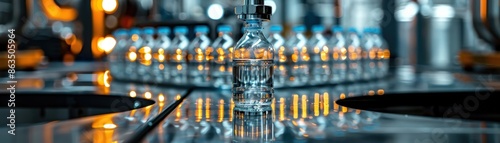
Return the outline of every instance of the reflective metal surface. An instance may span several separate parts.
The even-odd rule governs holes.
[[[173,102],[180,102],[179,106],[158,126],[148,133],[142,142],[308,142],[370,142],[385,143],[418,142],[426,143],[431,142],[474,143],[478,142],[489,143],[495,143],[500,141],[500,122],[474,121],[465,119],[448,119],[399,114],[382,113],[350,108],[336,104],[335,100],[358,96],[383,96],[387,94],[400,93],[454,92],[482,90],[498,90],[498,76],[492,75],[473,75],[458,73],[450,73],[450,81],[445,84],[436,84],[431,74],[419,74],[413,83],[403,83],[391,78],[371,82],[355,83],[332,86],[323,86],[300,88],[278,89],[272,104],[272,112],[267,112],[250,114],[242,112],[234,112],[234,103],[231,99],[231,92],[223,90],[211,90],[197,89],[184,100],[178,100],[187,89],[143,84],[130,84],[115,82],[109,79],[109,72],[97,63],[88,64],[82,63],[76,63],[72,66],[52,66],[51,70],[32,72],[19,72],[25,78],[20,78],[17,90],[42,92],[53,91],[94,92],[111,96],[124,96],[155,100],[155,104],[142,108],[123,112],[86,117],[69,120],[48,122],[16,127],[16,137],[6,133],[9,129],[6,125],[0,127],[2,142],[24,143],[41,142],[71,143],[76,142],[123,142],[129,137],[137,134],[137,129],[156,116]],[[109,108],[120,107],[124,104],[110,105]],[[424,96],[430,100],[434,100],[428,96]]]

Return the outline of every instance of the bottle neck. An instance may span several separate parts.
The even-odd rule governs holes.
[[[262,30],[262,21],[258,20],[247,20],[249,21],[244,21],[246,22],[245,25],[245,30],[246,32],[260,30],[258,31]]]

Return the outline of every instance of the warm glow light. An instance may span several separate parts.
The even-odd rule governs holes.
[[[320,113],[319,108],[320,101],[319,97],[320,99],[320,95],[319,93],[315,93],[314,96],[314,101],[313,106],[314,104],[313,108],[314,106],[314,116],[319,116]]]
[[[203,99],[199,98],[198,97],[196,105],[196,109],[195,114],[196,122],[200,122],[202,118],[202,113],[203,115],[202,111],[203,105]]]
[[[109,14],[111,14],[116,11],[117,7],[118,7],[118,3],[117,0],[103,0],[102,3],[102,7],[105,12]]]
[[[285,119],[285,114],[284,116],[285,112],[285,98],[281,97],[280,100],[280,115],[279,120],[282,121]]]
[[[207,10],[208,17],[213,20],[218,20],[222,18],[224,14],[224,11],[223,7],[219,4],[213,4],[209,6]]]
[[[222,98],[219,102],[219,111],[218,122],[222,122],[224,118],[224,101]]]
[[[108,36],[104,38],[99,38],[98,42],[98,46],[99,48],[107,53],[110,53],[116,44],[116,40],[112,37],[110,36]]]
[[[294,94],[293,97],[293,101],[292,105],[293,109],[293,118],[296,119],[298,118],[298,99],[299,101],[298,97],[299,98],[297,94]]]
[[[205,117],[207,121],[210,121],[211,119],[211,108],[210,110],[211,104],[211,100],[210,98],[206,98],[205,109]]]
[[[110,72],[111,71],[107,70],[104,72],[103,79],[103,83],[105,87],[109,88],[110,86],[110,78],[111,80]]]
[[[323,104],[324,108],[323,111],[323,115],[327,116],[329,113],[329,95],[326,91],[323,95]]]
[[[129,96],[135,98],[136,96],[136,92],[134,91],[130,91],[129,94]]]
[[[55,1],[56,0],[42,0],[41,3],[41,5],[42,9],[47,17],[52,20],[61,21],[66,21],[64,22],[75,20],[78,14],[78,13],[76,9],[72,8],[62,8],[57,5]]]
[[[307,104],[308,106],[307,100],[308,102],[307,97],[307,95],[302,95],[302,118],[307,118]]]
[[[146,99],[151,99],[152,95],[150,92],[145,92],[144,95]]]
[[[115,124],[111,123],[106,123],[108,124],[104,124],[103,127],[103,128],[108,129],[115,129],[117,126]]]
[[[161,92],[158,96],[158,101],[160,102],[164,102],[165,99],[163,94]]]

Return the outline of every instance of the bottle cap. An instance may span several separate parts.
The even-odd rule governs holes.
[[[169,27],[158,27],[157,31],[159,35],[160,34],[167,35],[171,33],[169,32],[171,32]]]
[[[315,25],[312,27],[312,31],[315,33],[319,32],[323,32],[324,30],[324,26],[322,25]]]
[[[270,27],[270,31],[273,32],[281,32],[283,29],[281,25],[271,25]]]
[[[196,33],[207,33],[209,30],[208,26],[200,25],[201,26],[196,26],[195,29],[194,29]]]
[[[131,35],[137,34],[138,35],[142,33],[140,29],[138,28],[131,28],[129,32],[130,32]]]
[[[353,27],[350,27],[348,30],[348,32],[355,33],[357,33],[357,29]]]
[[[292,30],[297,33],[300,33],[305,32],[306,28],[304,25],[296,25],[298,26],[294,26]]]
[[[127,36],[128,35],[128,31],[126,29],[120,28],[121,29],[116,29],[113,33],[114,36],[116,37],[123,36]]]
[[[373,30],[372,30],[374,34],[380,34],[381,33],[381,29],[379,28],[373,28]]]
[[[373,28],[371,28],[367,27],[369,28],[364,28],[363,31],[363,33],[373,33]]]
[[[174,32],[177,33],[182,34],[186,34],[188,32],[188,28],[185,26],[178,26],[174,28]]]
[[[151,27],[144,27],[143,29],[143,33],[148,35],[152,35],[155,34],[155,28]]]
[[[221,25],[219,26],[218,26],[217,30],[220,32],[231,32],[232,29],[230,25]]]
[[[332,29],[331,30],[336,33],[338,32],[342,32],[343,31],[343,27],[339,26],[332,26]]]

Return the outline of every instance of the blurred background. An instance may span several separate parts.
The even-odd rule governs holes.
[[[17,43],[19,50],[33,51],[46,62],[56,62],[61,61],[68,64],[78,61],[102,61],[115,45],[117,41],[111,35],[113,31],[119,28],[126,28],[150,26],[187,26],[191,28],[197,25],[206,25],[210,27],[209,38],[216,39],[216,26],[223,24],[230,24],[233,28],[233,36],[238,40],[241,34],[242,23],[235,18],[234,7],[242,3],[242,0],[18,0],[0,0],[0,43],[5,45],[7,40],[6,33],[8,29],[15,29]],[[485,10],[491,0],[474,1],[470,0],[265,0],[265,4],[273,7],[272,20],[264,25],[278,24],[283,26],[283,36],[288,38],[291,34],[291,27],[303,23],[309,30],[312,25],[320,24],[329,27],[335,25],[346,27],[354,27],[361,31],[366,27],[378,27],[382,29],[382,35],[385,39],[391,52],[392,64],[411,65],[419,65],[430,68],[455,68],[460,67],[459,52],[464,51],[471,53],[495,53],[494,47],[495,40],[481,40],[477,34],[474,23],[474,3]],[[196,33],[190,31],[187,36],[192,39]],[[473,63],[470,61],[461,67],[468,68]],[[330,28],[326,28],[325,35],[331,34]],[[483,12],[483,20],[489,18]],[[490,34],[490,39],[494,39],[495,34]],[[308,29],[306,36],[312,34]]]

